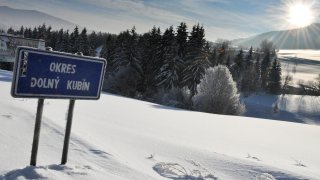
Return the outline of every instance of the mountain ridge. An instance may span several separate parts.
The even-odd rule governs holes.
[[[12,27],[12,28],[17,29],[21,27],[21,26],[34,28],[33,27],[41,25],[45,23],[45,24],[49,25],[54,29],[58,29],[62,28],[67,29],[72,29],[76,26],[80,26],[76,24],[58,17],[53,16],[43,12],[35,10],[16,9],[8,6],[0,6],[0,18],[1,16],[0,24],[0,28],[5,29]]]
[[[250,37],[246,38],[242,38],[233,40],[232,41],[233,44],[241,47],[247,48],[251,46],[257,48],[263,40],[266,40],[274,42],[274,43],[278,49],[319,49],[320,47],[320,23],[314,23],[310,25],[302,28],[298,28],[286,30],[274,31],[267,32]]]

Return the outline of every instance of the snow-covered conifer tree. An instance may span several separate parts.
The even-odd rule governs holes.
[[[181,59],[184,60],[185,55],[187,46],[187,40],[188,36],[187,27],[186,23],[182,22],[181,22],[179,26],[177,28],[177,33],[176,38],[178,49],[178,54]]]
[[[162,87],[166,89],[170,89],[176,87],[178,87],[179,82],[179,78],[178,73],[181,66],[182,62],[181,58],[179,57],[178,50],[177,42],[174,33],[172,25],[170,28],[166,29],[166,31],[164,32],[162,40],[161,53],[162,56],[160,57],[163,64],[160,69],[156,77],[158,87]]]
[[[105,76],[107,77],[113,72],[117,71],[119,67],[119,65],[117,61],[116,62],[114,57],[115,53],[115,37],[110,34],[109,34],[106,39],[105,43],[103,45],[100,55],[100,57],[105,58],[107,61],[108,65],[107,67]]]
[[[204,28],[198,24],[198,25],[193,26],[193,28],[191,34],[189,38],[186,55],[186,66],[182,74],[183,74],[182,81],[183,85],[188,87],[190,89],[191,95],[192,96],[194,96],[197,92],[197,86],[200,82],[200,81],[203,77],[206,69],[209,67],[210,63],[208,59],[208,52],[205,51],[205,46],[206,42],[204,38],[205,34],[204,32]]]
[[[177,28],[176,38],[178,49],[178,56],[180,60],[181,64],[178,71],[179,83],[179,87],[182,88],[183,86],[182,82],[182,78],[183,74],[182,73],[185,67],[186,59],[187,44],[188,34],[187,27],[186,23],[182,22],[181,22],[179,26]]]
[[[121,94],[126,95],[133,97],[137,93],[138,84],[141,84],[142,69],[141,64],[140,56],[137,45],[138,45],[138,36],[135,30],[134,26],[130,31],[128,30],[123,32],[118,35],[116,43],[117,48],[115,50],[114,59],[115,63],[119,64],[119,70],[113,73],[111,78],[115,80],[112,87],[121,87],[119,91]]]

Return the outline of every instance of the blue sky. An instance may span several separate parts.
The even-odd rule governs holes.
[[[319,17],[315,13],[319,11],[319,0],[0,0],[0,5],[6,5],[14,8],[38,10],[64,19],[86,27],[90,29],[106,32],[117,33],[123,30],[130,28],[135,25],[138,32],[146,32],[154,26],[159,26],[163,29],[171,25],[176,26],[182,21],[187,23],[191,30],[191,26],[197,23],[204,25],[207,39],[214,41],[218,38],[231,39],[246,37],[273,30],[278,30],[291,28],[285,18],[288,12],[288,5],[299,1],[311,6],[315,16],[314,22],[319,22]]]

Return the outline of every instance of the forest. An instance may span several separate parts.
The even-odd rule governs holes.
[[[230,41],[219,39],[215,42],[205,40],[205,28],[198,23],[190,28],[182,21],[177,27],[170,26],[163,31],[158,27],[152,27],[150,31],[139,35],[134,27],[116,34],[97,32],[93,31],[89,33],[86,28],[75,27],[72,32],[63,29],[55,30],[45,24],[32,28],[21,27],[20,30],[8,29],[7,34],[21,35],[27,38],[44,39],[47,45],[55,51],[74,53],[81,53],[85,56],[98,56],[106,59],[108,63],[105,76],[104,91],[130,97],[182,108],[224,114],[240,114],[244,112],[245,108],[240,99],[240,93],[245,96],[254,93],[261,92],[275,94],[280,94],[284,92],[286,87],[281,80],[281,66],[277,57],[276,48],[272,42],[262,41],[260,47],[256,49],[249,47],[241,48],[233,46]],[[222,104],[224,102],[223,108],[216,108]]]

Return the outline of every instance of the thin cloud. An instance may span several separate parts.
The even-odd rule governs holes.
[[[227,0],[155,0],[75,0],[70,1],[58,0],[1,0],[0,5],[7,5],[16,8],[26,9],[25,8],[41,11],[60,18],[65,19],[90,29],[98,30],[106,32],[117,33],[123,30],[130,28],[135,25],[139,32],[147,32],[154,26],[158,26],[164,29],[171,25],[177,26],[181,21],[185,22],[190,26],[199,23],[205,26],[207,39],[212,40],[219,38],[231,39],[245,37],[271,30],[277,30],[285,22],[281,18],[284,12],[278,11],[276,6],[281,2],[277,0],[264,1],[248,0],[237,1]],[[237,7],[240,4],[244,3],[245,6]]]

